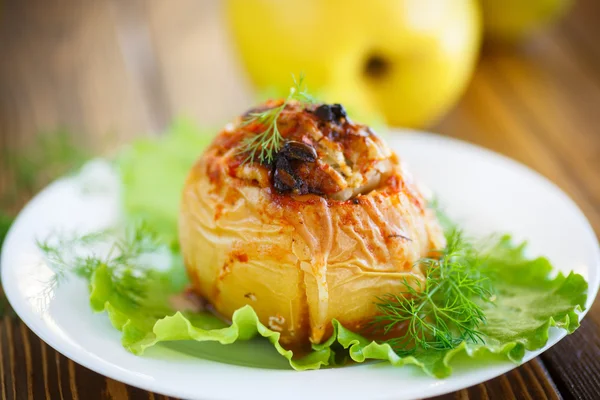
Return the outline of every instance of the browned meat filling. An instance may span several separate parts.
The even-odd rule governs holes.
[[[265,126],[259,122],[243,123],[244,115],[234,124],[227,127],[225,132],[216,140],[209,152],[214,152],[215,156],[226,156],[230,174],[244,180],[253,181],[262,188],[269,184],[280,193],[289,192],[299,194],[312,193],[343,201],[372,190],[389,177],[396,162],[394,155],[375,133],[367,126],[353,123],[347,116],[343,107],[338,104],[304,105],[292,102],[282,112],[278,120],[278,129],[285,142],[269,165],[243,163],[246,156],[240,152],[243,140],[264,130]],[[282,101],[272,101],[248,112],[254,112],[279,106]],[[212,175],[218,174],[216,167]]]

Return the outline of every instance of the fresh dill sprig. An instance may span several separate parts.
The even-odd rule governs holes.
[[[49,294],[72,274],[90,281],[97,268],[104,267],[109,271],[114,292],[122,299],[132,306],[137,308],[145,297],[152,270],[144,265],[143,256],[157,252],[162,246],[155,233],[143,223],[127,230],[121,238],[114,240],[116,232],[109,230],[65,238],[54,235],[43,241],[38,241],[38,247],[42,252],[48,265],[55,274],[48,282],[44,293]],[[101,257],[96,253],[108,254]]]
[[[295,100],[307,104],[315,103],[316,101],[307,91],[304,81],[304,75],[300,74],[299,79],[292,75],[294,84],[290,89],[289,95],[280,106],[260,112],[251,113],[242,121],[242,126],[247,126],[251,124],[258,124],[266,128],[254,136],[245,139],[239,152],[248,155],[243,163],[250,163],[254,162],[258,159],[261,163],[269,163],[273,162],[275,155],[283,145],[283,138],[278,127],[278,120],[281,114],[291,100]]]
[[[445,350],[454,348],[464,341],[475,343],[484,343],[483,335],[477,328],[487,321],[481,304],[491,301],[493,294],[489,279],[482,273],[481,262],[476,251],[459,230],[455,230],[448,235],[447,247],[439,253],[439,257],[424,258],[417,263],[416,267],[425,268],[425,282],[404,282],[404,290],[398,293],[391,293],[379,298],[376,305],[380,313],[373,321],[376,326],[382,327],[385,335],[395,329],[404,330],[404,335],[385,341],[390,344],[399,355],[405,356],[428,350]]]

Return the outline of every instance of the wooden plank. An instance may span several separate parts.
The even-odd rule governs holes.
[[[15,399],[16,395],[14,388],[14,351],[12,347],[12,332],[6,328],[6,321],[5,323],[6,316],[0,322],[0,332],[1,330],[0,339],[1,339],[0,346],[3,356],[0,360],[2,367],[2,399]]]
[[[174,115],[190,117],[204,126],[219,127],[250,106],[253,101],[252,90],[244,76],[241,66],[236,60],[233,45],[229,39],[222,10],[223,2],[216,0],[179,0],[176,8],[169,2],[158,0],[148,0],[147,5],[148,17],[165,86],[169,104]]]
[[[597,318],[586,318],[579,329],[571,336],[567,337],[541,356],[554,382],[565,398],[586,399],[596,399],[600,393],[600,338],[598,334],[600,330],[600,325]],[[600,305],[596,305],[595,315],[599,315]]]
[[[18,335],[16,336],[13,328],[17,323],[10,318],[6,317],[3,320],[3,324],[2,329],[5,330],[7,342],[6,344],[8,348],[9,374],[6,380],[8,384],[10,396],[8,398],[17,399],[17,394],[21,392],[24,388],[25,379],[22,378],[26,375],[24,371],[25,364],[19,356],[20,356],[19,350],[22,349],[18,340]]]
[[[156,48],[148,19],[147,4],[146,0],[134,0],[124,1],[112,0],[111,8],[115,17],[115,26],[124,61],[138,98],[143,100],[141,104],[145,118],[148,122],[152,133],[159,134],[165,131],[172,118],[170,107],[168,103],[164,83],[164,78],[156,59]]]
[[[129,396],[126,384],[110,379],[105,379],[106,394],[108,398],[118,399],[129,400]]]
[[[515,114],[529,127],[530,131],[546,142],[555,159],[569,175],[570,179],[578,185],[592,204],[600,205],[600,185],[588,185],[597,178],[598,171],[595,161],[600,151],[600,139],[597,133],[597,127],[600,123],[600,115],[596,107],[600,102],[600,81],[575,60],[573,52],[564,48],[562,43],[556,37],[544,36],[538,41],[544,50],[539,52],[535,57],[519,57],[512,54],[496,58],[494,66],[498,77],[498,90],[503,89],[506,97],[511,99]]]
[[[566,18],[557,25],[559,36],[568,42],[568,46],[576,52],[578,60],[587,64],[590,69],[597,72],[600,68],[600,48],[597,44],[597,38],[600,37],[600,24],[598,23],[600,16],[600,3],[596,0],[579,0],[573,2],[573,6],[571,11],[567,18]]]
[[[81,2],[70,0],[56,0],[50,8],[45,0],[33,0],[25,2],[15,1],[3,2],[0,18],[0,52],[2,59],[0,63],[0,136],[9,141],[8,147],[23,146],[30,142],[31,137],[41,131],[48,131],[62,126],[77,134],[92,137],[92,143],[100,147],[103,139],[116,132],[124,139],[140,132],[144,132],[148,127],[141,114],[139,105],[143,99],[136,98],[124,63],[114,27],[113,18],[106,2]]]
[[[454,400],[458,399],[473,400],[471,399],[492,400],[528,399],[539,400],[548,399],[557,400],[561,398],[559,393],[551,381],[542,361],[537,358],[504,375],[478,385],[453,393],[433,398],[435,400]]]

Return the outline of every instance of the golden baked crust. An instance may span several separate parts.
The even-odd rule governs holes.
[[[217,311],[228,319],[236,309],[246,304],[252,304],[262,323],[282,334],[281,343],[291,346],[324,341],[331,333],[331,319],[336,318],[347,328],[358,329],[376,314],[375,297],[402,290],[403,280],[423,280],[422,271],[413,264],[432,249],[443,246],[443,235],[412,180],[394,154],[370,129],[353,123],[344,117],[342,121],[323,121],[315,111],[317,106],[307,109],[292,103],[281,116],[279,128],[284,140],[311,146],[317,158],[310,162],[301,154],[285,166],[294,184],[276,186],[277,164],[242,163],[245,156],[238,151],[244,138],[255,133],[252,126],[236,123],[221,132],[190,172],[183,193],[180,221],[180,241],[184,260],[195,289],[212,304]]]

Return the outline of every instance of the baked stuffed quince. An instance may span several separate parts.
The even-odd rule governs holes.
[[[349,329],[356,330],[366,325],[378,313],[374,303],[378,296],[405,290],[404,282],[418,283],[424,279],[422,268],[415,265],[415,261],[444,246],[444,239],[438,224],[410,175],[397,156],[369,127],[351,122],[341,105],[315,104],[280,100],[267,102],[245,114],[224,128],[192,168],[184,187],[179,225],[181,251],[195,290],[226,318],[230,318],[235,310],[247,304],[253,307],[264,325],[281,333],[281,343],[289,347],[322,342],[332,334],[331,320],[336,319]],[[266,118],[270,110],[279,110],[273,119]],[[272,136],[265,136],[270,128]]]

